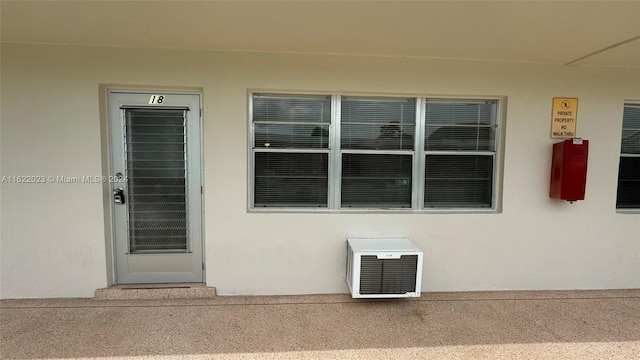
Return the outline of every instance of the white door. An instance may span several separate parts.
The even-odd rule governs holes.
[[[201,94],[177,92],[130,92],[132,91],[109,91],[109,117],[111,152],[111,185],[112,189],[115,257],[117,284],[138,283],[203,282],[202,232],[201,125]]]

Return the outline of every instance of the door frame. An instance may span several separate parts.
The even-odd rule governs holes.
[[[124,266],[118,263],[118,247],[116,233],[117,226],[113,190],[118,185],[109,181],[103,182],[103,199],[105,203],[105,227],[107,247],[108,284],[147,283],[164,283],[185,282],[206,283],[205,275],[204,210],[204,154],[203,131],[203,94],[201,90],[177,90],[153,87],[135,88],[101,86],[104,104],[102,108],[103,130],[102,143],[106,153],[103,166],[104,178],[109,179],[115,175],[115,169],[113,155],[114,149],[111,125],[113,121],[118,121],[122,116],[114,116],[113,108],[117,107],[119,112],[121,106],[149,108],[148,100],[151,95],[185,95],[197,97],[197,105],[190,106],[189,110],[195,114],[191,121],[197,119],[197,131],[188,138],[196,137],[199,144],[198,155],[197,173],[188,173],[188,178],[197,177],[200,187],[199,205],[197,213],[189,213],[189,217],[194,219],[199,233],[199,240],[197,244],[191,243],[193,257],[192,270],[194,274],[199,274],[192,280],[187,281],[175,278],[171,272],[138,273],[137,280],[122,279],[119,275],[118,266]],[[119,95],[132,95],[140,98],[140,101],[114,104],[115,98]],[[154,105],[153,107],[160,108],[164,107],[176,108],[170,103],[163,106]]]

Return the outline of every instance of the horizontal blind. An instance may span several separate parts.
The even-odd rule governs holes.
[[[617,207],[623,209],[640,208],[640,157],[621,157],[620,159],[618,180],[617,201]]]
[[[425,150],[430,151],[495,151],[496,109],[496,102],[471,103],[457,102],[437,102],[427,100],[425,116]]]
[[[253,94],[253,122],[259,122],[263,121],[288,122],[294,123],[299,122],[308,122],[312,123],[317,122],[329,123],[331,116],[330,96],[322,95],[317,96],[311,95],[291,95],[269,94]]]
[[[125,134],[125,152],[128,181],[129,239],[130,253],[151,252],[187,252],[188,235],[187,231],[186,168],[186,119],[184,110],[127,109],[126,113]]]
[[[347,97],[343,97],[341,103],[341,149],[391,150],[414,149],[414,139],[416,119],[415,106],[415,99],[390,99]]]
[[[621,144],[621,154],[619,166],[617,198],[617,208],[622,209],[636,209],[640,208],[640,105],[636,105],[626,104],[623,113],[623,122]]]
[[[327,96],[310,96],[254,94],[252,105],[254,180],[253,207],[328,207],[329,134],[331,119],[331,98]]]
[[[362,154],[344,153],[342,157],[342,175],[341,198],[343,207],[373,207],[396,208],[411,208],[412,183],[412,165],[413,159],[412,155],[368,154]]]
[[[412,170],[413,156],[411,152],[414,148],[416,123],[416,100],[403,98],[381,98],[341,97],[341,125],[342,172],[341,185],[341,207],[348,208],[410,208],[412,195]]]
[[[493,175],[493,157],[484,155],[426,155],[425,194],[425,207],[491,207]]]
[[[427,100],[425,110],[425,168],[424,207],[491,207],[493,196],[493,179],[496,145],[497,101],[453,101]]]
[[[640,154],[640,105],[626,105],[623,114],[623,123],[621,145],[621,154]]]
[[[326,207],[328,195],[328,153],[299,153],[277,152],[257,152],[255,156],[254,201],[254,206],[259,207]]]

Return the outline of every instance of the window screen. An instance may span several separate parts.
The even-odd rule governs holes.
[[[619,166],[617,200],[617,209],[640,209],[640,105],[633,105],[629,104],[625,106],[623,116],[623,125],[621,143],[621,154]]]

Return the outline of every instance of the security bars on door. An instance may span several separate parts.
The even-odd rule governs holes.
[[[186,117],[185,110],[177,109],[127,109],[125,115],[125,154],[128,183],[128,199],[129,249],[131,253],[174,252],[188,252],[187,209],[187,198]]]

